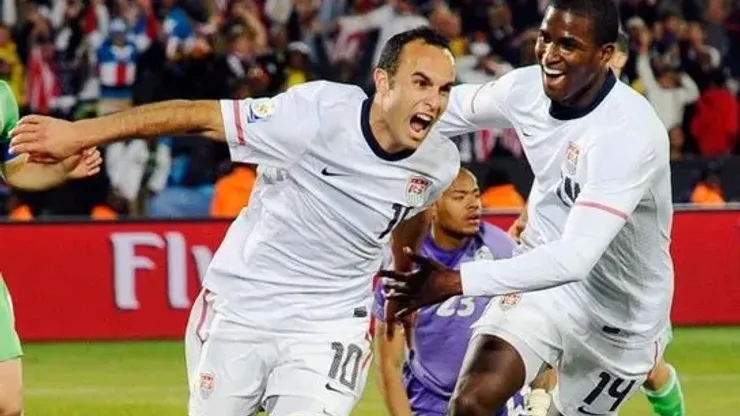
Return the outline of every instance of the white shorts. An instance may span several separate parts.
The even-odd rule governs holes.
[[[619,334],[620,329],[579,322],[561,310],[546,310],[549,302],[539,302],[549,294],[542,291],[492,299],[479,321],[475,323],[473,336],[484,334],[495,335],[506,340],[516,348],[525,362],[526,372],[525,384],[529,384],[547,364],[558,369],[558,382],[553,394],[553,403],[563,415],[616,415],[621,405],[640,388],[664,351],[670,339],[670,328],[666,328],[665,335],[655,342],[636,344],[614,342],[614,335]]]
[[[204,291],[198,298],[192,309],[185,338],[187,367],[190,392],[189,416],[247,416],[256,414],[268,401],[273,404],[282,397],[290,397],[293,409],[301,414],[323,414],[333,416],[348,416],[364,390],[372,351],[371,347],[372,339],[368,328],[359,327],[341,334],[286,334],[251,328],[225,320],[212,307],[215,295]],[[305,398],[306,409],[295,409],[295,403],[302,403],[295,398]],[[283,410],[289,406],[272,406]]]

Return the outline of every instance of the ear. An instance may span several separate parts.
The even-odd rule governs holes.
[[[439,200],[430,206],[425,214],[428,215],[428,218],[433,221],[436,220],[437,216],[438,209],[437,207],[440,202]]]
[[[607,65],[613,56],[616,50],[615,43],[609,43],[602,46],[599,53],[600,57],[600,60],[603,65]]]
[[[373,72],[373,77],[377,92],[379,94],[382,96],[387,95],[390,90],[390,79],[389,74],[384,70],[379,68],[375,68]]]

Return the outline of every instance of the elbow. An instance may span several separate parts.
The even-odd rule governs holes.
[[[579,282],[585,280],[589,273],[592,268],[587,266],[585,263],[576,265],[571,269],[568,277],[571,282]]]
[[[192,117],[193,123],[193,131],[203,134],[210,138],[223,140],[225,136],[223,130],[223,124],[220,103],[216,100],[197,100],[189,101],[183,100],[185,106],[187,106],[187,110]]]
[[[585,280],[588,276],[600,257],[595,251],[579,249],[573,246],[570,250],[570,255],[561,260],[561,265],[564,271],[564,280],[568,282],[577,282]]]

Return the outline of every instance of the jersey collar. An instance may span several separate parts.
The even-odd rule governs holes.
[[[602,85],[593,101],[587,106],[579,109],[575,109],[563,106],[552,101],[549,110],[550,115],[554,118],[563,121],[576,119],[585,116],[594,110],[606,97],[615,85],[616,83],[616,78],[611,70],[609,70]]]
[[[363,135],[368,145],[375,155],[380,158],[387,161],[400,161],[410,156],[414,153],[414,149],[405,150],[393,153],[390,153],[384,150],[379,144],[371,129],[370,122],[370,112],[372,105],[372,97],[369,97],[363,101],[361,111],[361,127]]]

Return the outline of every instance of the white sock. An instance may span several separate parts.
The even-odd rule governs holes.
[[[527,412],[528,416],[547,416],[550,407],[551,401],[551,396],[546,390],[542,389],[533,389],[529,394],[527,398]]]

